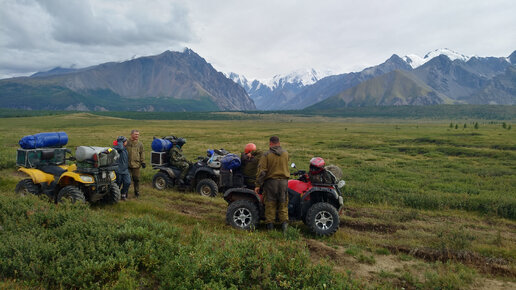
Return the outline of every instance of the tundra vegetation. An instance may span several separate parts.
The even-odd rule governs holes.
[[[0,288],[177,288],[182,289],[215,288],[337,288],[448,288],[452,289],[485,288],[516,288],[516,132],[508,129],[515,120],[454,119],[336,118],[289,114],[212,113],[204,120],[144,120],[122,119],[132,113],[103,116],[84,113],[48,115],[38,113],[32,117],[0,118]],[[25,177],[16,171],[15,159],[18,140],[23,136],[40,132],[65,131],[69,137],[68,149],[83,145],[109,146],[117,135],[128,135],[132,128],[139,128],[148,160],[152,138],[173,134],[188,139],[183,151],[191,159],[204,155],[207,149],[223,148],[235,153],[241,151],[246,143],[254,141],[260,149],[266,149],[268,137],[278,135],[297,167],[306,169],[311,156],[322,156],[327,163],[341,166],[347,183],[340,228],[334,236],[321,238],[313,236],[302,223],[294,223],[285,236],[279,231],[267,232],[262,225],[254,232],[239,231],[225,224],[226,202],[221,198],[206,198],[190,193],[154,190],[150,185],[154,172],[150,166],[142,170],[143,194],[137,201],[130,190],[130,200],[115,205],[53,204],[35,197],[19,197],[14,194],[16,183]]]

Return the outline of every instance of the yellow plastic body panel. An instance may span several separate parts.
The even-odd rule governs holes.
[[[89,184],[93,184],[94,182],[94,176],[89,174],[80,173],[80,174],[75,172],[69,171],[67,171],[60,176],[59,183],[61,185],[69,185],[74,183],[74,181],[78,183]],[[81,179],[81,175],[89,176],[93,179],[92,180],[91,182],[86,182]]]
[[[18,169],[18,171],[23,172],[29,176],[35,184],[44,183],[50,184],[50,183],[54,181],[54,176],[51,174],[46,173],[38,169],[22,167]]]

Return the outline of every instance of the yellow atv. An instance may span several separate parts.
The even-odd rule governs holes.
[[[24,195],[29,194],[48,196],[53,202],[60,202],[66,199],[73,201],[92,202],[103,201],[109,203],[115,203],[119,201],[120,197],[120,191],[115,181],[116,177],[114,163],[116,162],[118,155],[114,149],[104,147],[105,151],[96,153],[90,160],[83,160],[76,164],[66,165],[65,160],[74,160],[75,158],[65,158],[65,154],[72,152],[65,148],[38,148],[36,149],[18,149],[18,153],[17,164],[19,167],[18,171],[25,173],[29,178],[21,180],[17,185],[15,191],[20,194]],[[105,160],[104,155],[112,155],[110,164],[99,164],[99,158]],[[78,149],[82,147],[92,148],[94,147],[79,146]]]

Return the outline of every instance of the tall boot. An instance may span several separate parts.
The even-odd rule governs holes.
[[[282,225],[282,230],[285,235],[286,233],[288,228],[288,224],[287,222],[283,222]]]

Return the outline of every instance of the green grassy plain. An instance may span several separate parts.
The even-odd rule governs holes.
[[[1,287],[80,287],[137,288],[142,287],[227,288],[365,288],[516,288],[516,131],[502,128],[502,123],[482,120],[415,120],[306,117],[291,115],[226,113],[238,120],[133,120],[82,114],[0,119],[0,179],[0,265]],[[177,135],[187,138],[184,153],[191,159],[204,155],[208,148],[223,148],[235,153],[241,151],[246,143],[255,142],[259,148],[266,149],[270,135],[278,135],[298,168],[306,168],[310,157],[321,156],[329,163],[341,166],[346,181],[344,210],[339,231],[329,239],[311,236],[302,223],[295,223],[285,237],[278,232],[266,232],[261,228],[251,234],[235,230],[225,224],[225,202],[220,198],[205,198],[189,193],[155,191],[150,184],[154,171],[149,167],[143,170],[143,197],[112,206],[72,207],[50,205],[38,200],[15,197],[13,190],[16,183],[24,177],[16,171],[15,160],[18,140],[23,136],[40,132],[65,131],[69,137],[68,149],[83,145],[109,146],[117,135],[128,135],[132,128],[139,128],[148,159],[153,136]],[[105,245],[103,255],[93,254],[88,248]],[[72,248],[67,242],[81,245]]]

